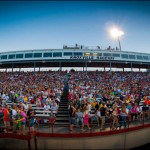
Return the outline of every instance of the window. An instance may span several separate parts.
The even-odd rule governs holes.
[[[23,54],[16,54],[16,59],[23,58]]]
[[[102,53],[97,53],[97,56],[102,56]]]
[[[93,53],[93,56],[97,56],[98,53]]]
[[[84,56],[93,56],[93,54],[88,52],[84,53]]]
[[[31,53],[26,53],[25,56],[25,58],[32,58],[33,54]]]
[[[64,56],[72,56],[72,52],[64,52]]]
[[[43,57],[52,57],[52,53],[44,53]]]
[[[1,55],[1,59],[7,59],[7,55]]]
[[[8,56],[8,59],[15,59],[15,54],[12,54]]]
[[[141,55],[137,55],[137,59],[142,60],[143,60],[143,57]]]
[[[112,54],[113,57],[120,57],[120,54],[114,54],[116,53]]]
[[[62,53],[60,52],[55,52],[57,53],[53,53],[53,57],[62,57]]]
[[[144,61],[145,60],[149,60],[148,57],[149,56],[143,56]]]
[[[34,58],[38,58],[42,57],[42,53],[34,53]]]
[[[126,54],[121,54],[122,58],[127,59],[128,59],[128,55]]]
[[[129,55],[129,59],[135,59],[135,55]]]
[[[103,53],[103,56],[111,56],[111,53]]]
[[[74,56],[83,56],[82,52],[74,52]]]

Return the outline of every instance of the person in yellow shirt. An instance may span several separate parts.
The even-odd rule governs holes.
[[[100,109],[103,105],[104,106],[105,109],[107,107],[106,104],[107,103],[102,104],[101,102],[99,105]]]
[[[91,103],[92,108],[95,108],[96,103],[97,102],[93,101]]]
[[[25,94],[24,98],[24,102],[28,102],[28,98]]]

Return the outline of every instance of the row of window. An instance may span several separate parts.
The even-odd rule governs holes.
[[[43,58],[50,57],[62,57],[62,52],[53,52],[55,53],[49,52],[45,52],[45,54],[44,52],[42,57],[42,54],[43,53],[33,53],[17,54],[1,55],[1,58],[2,60],[7,59],[15,59],[30,58],[38,58],[45,57]],[[84,53],[84,56],[104,56],[108,57],[106,56],[116,57],[120,57],[120,54],[121,56],[121,58],[126,59],[132,59],[145,60],[149,60],[150,58],[148,56],[136,55],[121,54],[114,53],[102,53],[104,54],[100,53]],[[83,53],[81,52],[65,52],[64,51],[63,56],[83,56]]]
[[[29,58],[41,58],[42,57],[42,53],[25,53],[25,57],[24,54],[15,54],[5,55],[1,55],[1,59],[14,59]],[[51,53],[49,52],[45,52],[47,53],[43,53],[43,57],[46,57],[44,58],[49,57],[62,57],[62,53],[60,52]],[[64,52],[64,56],[73,56],[71,55],[78,56],[82,56],[82,52],[73,52],[75,53],[69,52]]]
[[[149,60],[148,56],[134,55],[121,54],[122,58],[125,59],[132,59],[145,60]]]
[[[150,56],[148,59],[148,56],[134,55],[123,54],[111,53],[103,53],[103,56],[110,57],[120,57],[121,54],[121,58],[126,59],[132,59],[145,60],[149,60]],[[102,53],[84,53],[85,56],[102,56]]]

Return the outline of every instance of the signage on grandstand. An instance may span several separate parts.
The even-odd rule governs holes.
[[[105,57],[107,56],[102,57],[104,56],[70,56],[70,59],[79,59],[92,60],[114,60],[114,57],[109,56]]]

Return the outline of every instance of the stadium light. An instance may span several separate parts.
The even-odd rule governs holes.
[[[121,52],[121,47],[120,38],[123,34],[124,36],[124,32],[115,27],[113,27],[112,29],[111,27],[110,34],[112,37],[113,38],[117,38],[118,39],[119,47],[119,48]]]

